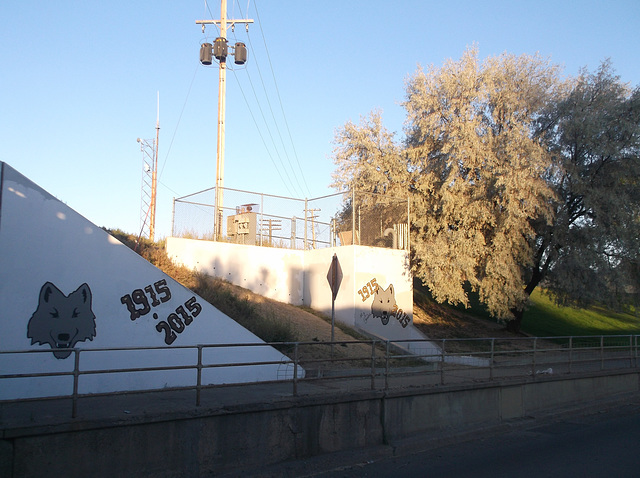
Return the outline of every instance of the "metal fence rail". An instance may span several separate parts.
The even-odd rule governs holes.
[[[184,386],[162,387],[162,390],[194,390],[196,394],[195,406],[199,406],[202,390],[225,385],[204,385],[202,379],[204,370],[226,367],[278,366],[278,377],[272,381],[280,383],[290,383],[292,396],[305,394],[301,388],[308,384],[321,385],[328,383],[343,390],[383,390],[416,386],[425,387],[468,382],[511,380],[549,375],[558,375],[638,368],[638,335],[614,336],[545,337],[523,338],[496,338],[389,341],[372,340],[368,341],[247,343],[167,347],[84,349],[71,349],[74,358],[72,369],[43,373],[25,373],[9,369],[10,356],[36,358],[42,354],[52,354],[52,350],[21,350],[0,352],[0,387],[6,386],[9,380],[49,377],[71,377],[67,392],[27,400],[46,400],[56,398],[70,398],[72,402],[72,417],[76,416],[78,399],[89,396],[122,394],[118,392],[84,394],[79,392],[79,382],[84,377],[108,374],[195,371],[195,378]],[[135,352],[143,354],[158,351],[183,351],[192,358],[185,361],[185,354],[173,363],[139,367],[123,367],[93,366],[82,357],[99,352]],[[272,346],[283,352],[282,360],[265,362],[206,362],[202,353],[208,349],[241,349]],[[412,342],[412,350],[420,350],[420,342],[427,342],[438,347],[423,347],[430,353],[409,355],[401,349],[402,342]],[[0,402],[14,402],[20,400],[0,400]]]
[[[216,189],[211,188],[173,199],[171,236],[176,237],[221,241],[234,243],[304,250],[355,244],[359,245],[385,247],[409,250],[409,198],[397,198],[379,194],[349,191],[313,198],[301,199],[221,187],[225,198],[224,204],[219,206],[217,216],[215,203]],[[215,235],[216,221],[220,221],[220,236]]]

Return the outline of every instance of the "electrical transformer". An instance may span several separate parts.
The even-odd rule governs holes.
[[[257,227],[258,221],[257,214],[254,210],[257,204],[246,204],[241,206],[236,207],[236,214],[227,217],[227,237],[236,244],[257,245]]]

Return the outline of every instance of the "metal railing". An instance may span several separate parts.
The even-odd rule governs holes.
[[[347,191],[314,198],[301,199],[222,187],[226,205],[218,206],[218,217],[216,218],[215,188],[210,188],[181,197],[173,199],[171,235],[175,237],[212,240],[242,244],[304,250],[355,244],[409,250],[410,208],[409,198],[400,198],[365,192]],[[216,219],[221,224],[219,238],[214,232]]]
[[[72,417],[76,417],[78,400],[83,397],[122,394],[123,390],[100,393],[81,393],[79,385],[83,377],[143,373],[196,372],[186,377],[187,383],[134,391],[171,390],[194,390],[196,394],[195,405],[199,407],[203,390],[232,384],[208,384],[203,379],[203,374],[210,369],[245,367],[275,366],[278,372],[269,383],[290,383],[290,392],[293,396],[328,392],[324,386],[330,381],[332,390],[385,390],[410,387],[434,387],[469,382],[532,379],[545,376],[620,370],[638,367],[638,335],[613,336],[450,339],[437,340],[308,342],[246,343],[167,347],[80,349],[68,349],[73,355],[73,367],[67,361],[61,370],[45,372],[22,372],[26,356],[37,357],[41,354],[53,354],[55,350],[0,351],[0,390],[13,380],[51,378],[71,378],[70,383],[64,382],[67,392],[33,398],[27,400],[48,400],[54,398],[70,398],[72,402]],[[159,365],[109,367],[96,364],[95,353],[139,353],[141,358],[158,351],[175,353],[175,362]],[[246,351],[254,347],[275,347],[284,353],[279,361],[259,361],[217,362],[203,359],[203,352],[214,349],[232,349],[236,351]],[[23,399],[4,399],[0,402],[15,402]],[[6,373],[12,362],[17,366]],[[415,353],[406,354],[407,347]]]

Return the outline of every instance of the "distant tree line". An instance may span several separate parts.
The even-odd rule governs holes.
[[[508,321],[507,328],[518,332],[529,296],[541,284],[561,304],[586,305],[598,302],[615,308],[637,302],[640,273],[640,91],[620,81],[609,61],[604,61],[595,72],[581,71],[577,78],[563,78],[559,67],[538,56],[505,54],[479,61],[477,49],[469,48],[458,61],[448,61],[441,67],[420,68],[406,80],[404,139],[399,140],[383,126],[381,111],[374,110],[357,124],[348,122],[335,132],[333,158],[336,165],[333,187],[411,197],[412,272],[429,288],[436,301],[469,306],[469,292],[475,293],[492,316]]]

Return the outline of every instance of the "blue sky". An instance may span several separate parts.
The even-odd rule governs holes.
[[[576,76],[581,66],[593,70],[608,57],[623,81],[640,86],[640,2],[636,0],[582,1],[516,1],[340,0],[304,1],[228,0],[229,18],[254,18],[248,34],[240,27],[228,35],[230,42],[243,41],[250,47],[248,63],[228,73],[225,187],[286,196],[315,197],[330,194],[332,140],[336,129],[379,107],[388,129],[402,135],[404,82],[420,66],[441,65],[446,59],[459,59],[466,48],[476,43],[481,58],[507,52],[517,54],[539,54],[564,67],[564,75]],[[3,160],[99,226],[116,227],[135,234],[139,231],[142,157],[136,138],[155,137],[156,97],[160,94],[159,182],[156,238],[170,235],[172,197],[183,196],[215,185],[218,69],[215,64],[206,68],[198,63],[200,43],[218,36],[212,25],[203,33],[194,21],[220,17],[220,1],[185,0],[181,1],[39,1],[1,0],[0,9],[0,162]]]

